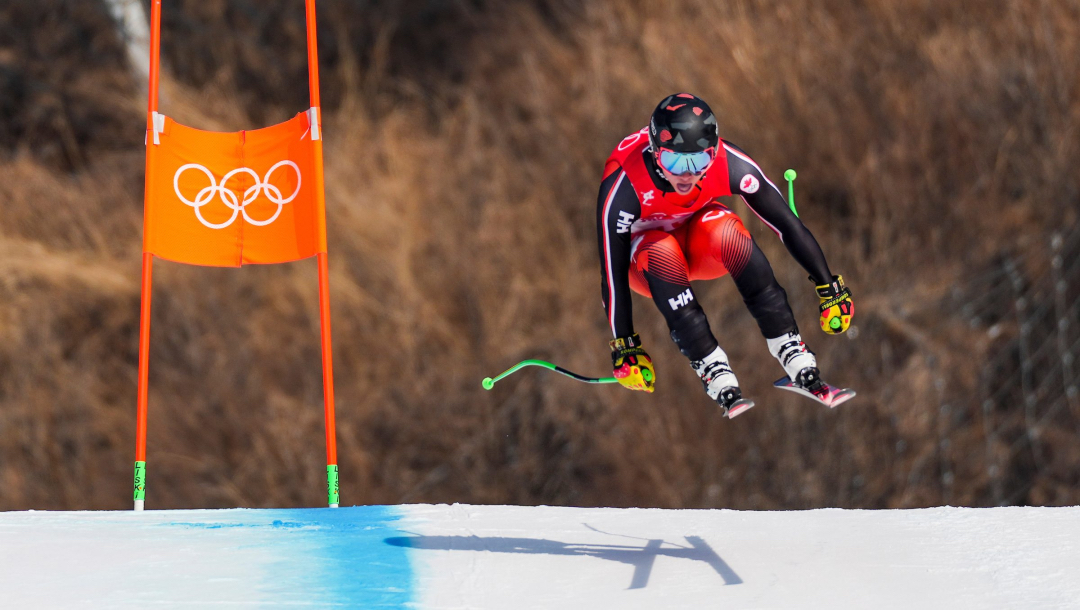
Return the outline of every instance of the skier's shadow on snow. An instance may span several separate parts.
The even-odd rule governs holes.
[[[407,536],[384,539],[387,544],[400,547],[427,550],[460,551],[481,551],[503,553],[540,554],[571,556],[590,556],[625,563],[634,567],[634,574],[629,589],[646,588],[656,558],[660,556],[702,561],[710,565],[724,581],[726,585],[743,584],[742,580],[728,564],[701,538],[696,536],[685,536],[688,546],[659,539],[641,539],[648,542],[643,546],[565,543],[546,539],[466,536]]]

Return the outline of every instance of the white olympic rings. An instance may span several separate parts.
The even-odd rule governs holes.
[[[245,221],[256,226],[265,226],[275,221],[281,213],[283,206],[296,198],[301,188],[301,173],[297,164],[289,160],[284,160],[273,165],[262,178],[252,169],[244,167],[233,170],[225,174],[219,186],[210,170],[203,165],[192,163],[181,166],[174,175],[174,191],[182,203],[194,208],[196,216],[203,225],[212,229],[220,229],[230,226],[241,213]],[[193,201],[189,200],[179,191],[179,176],[189,169],[195,169],[204,173],[210,181],[210,185],[201,189]],[[294,191],[289,197],[282,197],[281,190],[269,182],[270,177],[277,168],[288,165],[293,168],[297,176],[297,183]],[[225,222],[216,224],[208,221],[201,215],[201,208],[212,201],[216,193],[223,203],[233,211],[231,217]],[[270,201],[278,206],[274,214],[267,220],[255,220],[247,214],[246,207],[257,199],[262,191]],[[249,174],[256,183],[244,191],[242,201],[238,200],[234,192],[225,187],[229,180],[239,174]]]

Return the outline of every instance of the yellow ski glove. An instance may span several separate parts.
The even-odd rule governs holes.
[[[618,338],[609,343],[612,351],[613,375],[623,387],[634,390],[653,392],[655,381],[655,370],[650,357],[641,347],[640,338],[636,333],[630,337]]]
[[[848,330],[854,312],[854,308],[850,290],[845,287],[842,276],[836,275],[830,283],[816,286],[816,290],[820,300],[820,316],[819,320],[822,330],[827,334],[833,335],[842,333]]]

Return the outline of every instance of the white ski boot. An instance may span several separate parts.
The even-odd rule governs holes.
[[[774,382],[774,387],[792,391],[813,399],[831,408],[849,400],[857,394],[854,390],[834,387],[824,381],[821,377],[814,354],[806,347],[798,333],[789,333],[780,337],[767,340],[770,350],[782,365],[787,375]]]
[[[738,382],[730,367],[726,353],[718,346],[713,352],[701,360],[691,361],[691,365],[701,379],[707,394],[723,408],[725,416],[731,419],[744,412],[754,406],[754,402],[742,397]]]
[[[820,375],[815,355],[810,351],[802,340],[799,333],[793,332],[771,339],[767,339],[769,350],[777,359],[794,385],[812,391],[821,383]]]

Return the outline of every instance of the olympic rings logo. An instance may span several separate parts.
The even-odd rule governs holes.
[[[181,166],[174,175],[174,191],[182,203],[194,208],[197,219],[205,226],[211,229],[220,229],[229,227],[241,214],[246,222],[256,226],[267,226],[278,218],[284,206],[294,200],[299,193],[301,185],[301,172],[296,163],[286,160],[277,163],[270,168],[264,177],[260,177],[254,170],[244,167],[233,170],[224,175],[219,185],[209,169],[199,164],[191,163]],[[189,169],[200,170],[208,179],[210,184],[200,190],[193,201],[188,199],[180,192],[179,183],[180,176]],[[296,172],[297,180],[294,192],[287,197],[283,197],[280,189],[269,182],[271,176],[279,167],[289,166]],[[232,210],[232,216],[224,222],[216,224],[206,220],[201,213],[201,208],[213,200],[217,194],[223,203]],[[271,217],[265,220],[257,220],[248,215],[246,207],[257,199],[264,192],[267,199],[277,205],[277,209]],[[225,187],[229,180],[240,174],[247,174],[254,179],[255,184],[244,191],[242,200],[238,199],[236,194]]]

